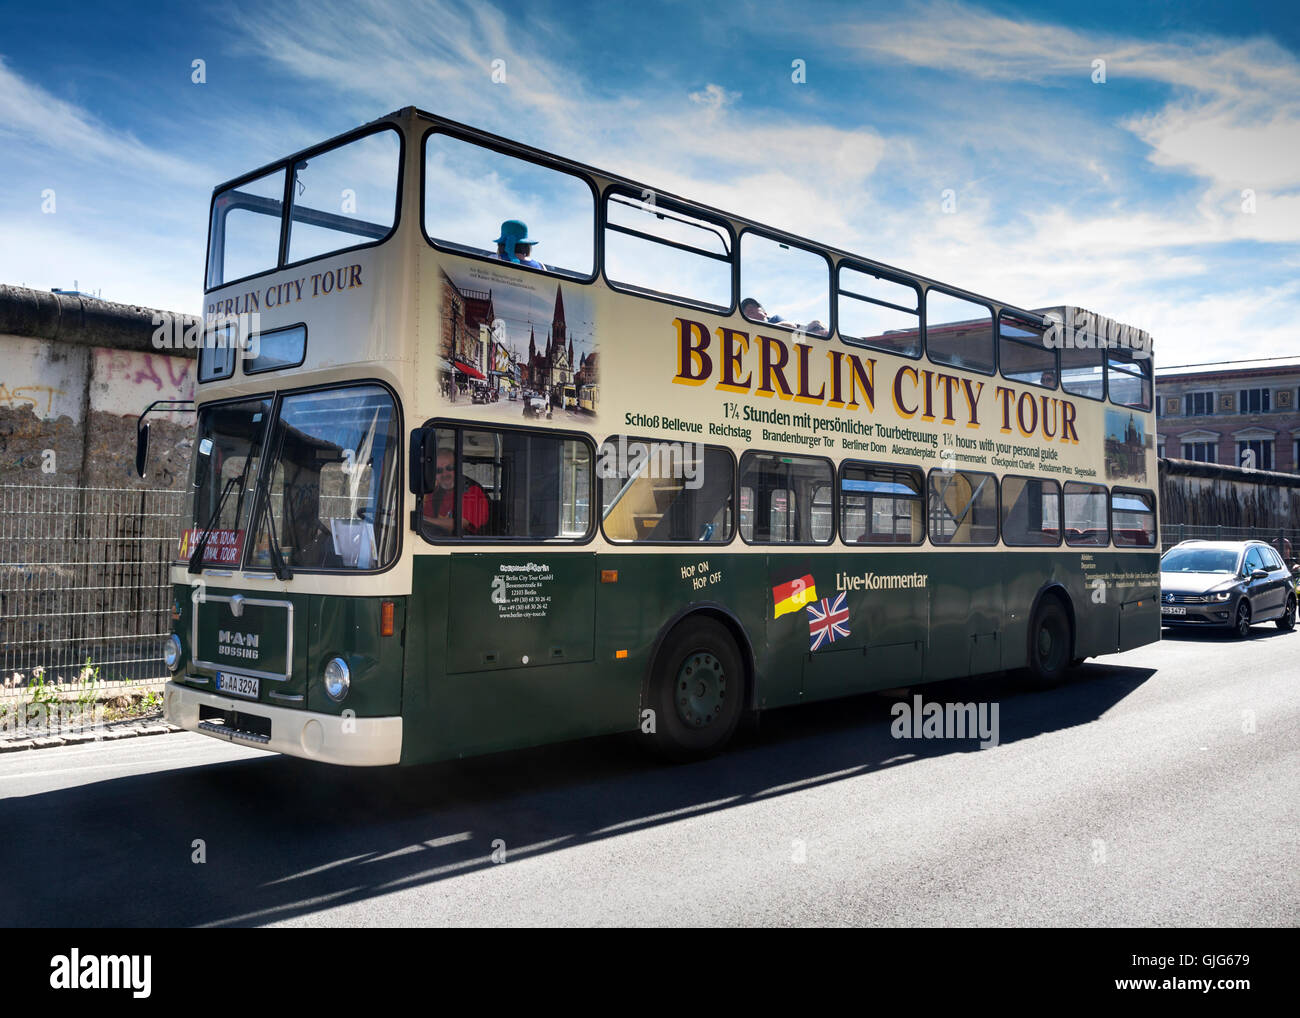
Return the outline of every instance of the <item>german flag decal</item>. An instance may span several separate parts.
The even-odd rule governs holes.
[[[810,573],[800,578],[773,587],[774,611],[774,619],[786,614],[800,611],[808,604],[817,600],[814,577]]]

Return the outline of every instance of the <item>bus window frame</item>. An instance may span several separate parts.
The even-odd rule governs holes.
[[[356,129],[227,181],[214,188],[209,204],[207,251],[204,270],[204,296],[233,285],[329,257],[379,246],[392,239],[401,224],[405,178],[406,148],[406,133],[396,120],[382,120]],[[290,198],[294,177],[291,171],[297,163],[314,158],[334,148],[340,148],[364,137],[385,131],[395,132],[399,139],[397,180],[395,186],[394,220],[389,231],[381,238],[326,252],[293,262],[286,262],[289,228]],[[284,171],[285,183],[281,201],[279,243],[276,266],[208,287],[213,251],[213,212],[217,196],[223,192],[250,182],[277,170]]]
[[[1075,548],[1114,548],[1113,535],[1111,497],[1112,487],[1101,482],[1081,480],[1077,478],[1071,478],[1061,481],[1062,503],[1062,532],[1066,547]],[[1070,484],[1075,484],[1101,488],[1105,494],[1106,518],[1106,541],[1101,544],[1094,544],[1079,542],[1071,542],[1068,537],[1068,531],[1064,514],[1066,486]]]
[[[412,492],[416,500],[413,512],[414,532],[430,546],[464,547],[472,545],[499,547],[546,545],[576,547],[589,545],[601,531],[596,504],[599,493],[599,479],[596,474],[597,447],[589,434],[568,429],[554,429],[499,423],[489,420],[473,421],[462,418],[434,417],[413,431],[425,432],[447,429],[455,431],[505,431],[564,439],[575,438],[587,444],[590,455],[592,490],[597,497],[592,499],[588,531],[581,539],[565,537],[525,538],[459,534],[443,538],[428,538],[421,523],[423,497],[431,493],[426,491]],[[455,446],[457,476],[455,498],[457,502],[464,496],[460,481],[463,476],[462,444],[458,439]],[[457,531],[462,528],[459,512],[456,517]],[[426,435],[421,438],[422,449],[428,444]]]
[[[1000,305],[996,306],[988,301],[943,285],[927,283],[924,288],[921,307],[923,348],[926,360],[938,367],[992,377],[999,376],[998,340],[997,325]],[[985,371],[976,367],[964,365],[955,365],[936,360],[931,356],[929,343],[928,298],[931,291],[936,291],[941,295],[987,308],[989,315],[992,361],[991,370]]]
[[[997,349],[996,358],[999,377],[1013,385],[1026,385],[1050,391],[1061,391],[1060,350],[1043,344],[1039,345],[1017,337],[1002,337],[1001,330],[1003,319],[1007,318],[1041,330],[1045,335],[1050,326],[1047,319],[1031,313],[1003,307],[998,310],[995,322],[995,345]],[[1001,354],[1001,345],[1003,341],[1017,344],[1033,349],[1045,349],[1053,355],[1053,371],[1057,380],[1054,386],[1047,386],[1041,383],[1014,379],[1007,376],[1003,370]]]
[[[893,271],[869,266],[860,260],[847,257],[839,260],[834,266],[833,313],[836,325],[833,333],[844,345],[881,352],[909,360],[918,361],[926,357],[926,347],[924,303],[924,286],[918,281]],[[839,298],[843,291],[839,282],[841,270],[845,268],[914,289],[917,295],[918,350],[914,355],[886,349],[866,343],[858,338],[846,337],[839,326]],[[914,312],[896,305],[848,292],[851,299],[867,302],[909,314]]]
[[[838,519],[842,519],[840,499],[842,501],[842,471],[845,466],[860,466],[869,469],[878,469],[914,472],[919,479],[920,483],[916,497],[921,509],[922,527],[922,535],[920,541],[896,542],[848,542],[843,539],[842,532],[837,528],[836,541],[845,548],[855,549],[901,547],[915,548],[929,543],[928,522],[928,483],[925,469],[918,465],[910,465],[880,461],[856,459],[844,459],[836,465],[835,490],[837,494],[837,507]]]
[[[303,339],[302,356],[296,363],[248,370],[245,366],[247,359],[242,355],[238,358],[240,374],[246,377],[299,368],[305,363],[305,356],[309,338],[309,329],[305,320],[292,324],[281,326],[268,330],[262,330],[254,335],[260,345],[261,337],[300,328],[304,334]]]
[[[443,253],[520,271],[589,285],[600,279],[603,263],[602,235],[601,228],[603,219],[600,190],[596,182],[585,171],[555,156],[550,161],[496,140],[489,140],[472,132],[436,122],[419,136],[420,184],[418,199],[418,218],[421,235],[430,248]],[[537,269],[451,246],[435,240],[428,234],[426,221],[427,149],[429,138],[436,134],[444,135],[461,142],[577,179],[586,185],[592,196],[592,262],[590,274],[586,275],[571,271],[552,268]]]
[[[1064,384],[1064,371],[1063,358],[1061,354],[1063,347],[1057,350],[1058,378],[1058,385],[1061,392],[1068,397],[1089,399],[1094,402],[1103,403],[1110,403],[1109,397],[1108,374],[1106,361],[1105,348],[1094,347],[1081,349],[1100,350],[1102,358],[1100,362],[1102,386],[1101,394],[1096,396],[1083,392],[1067,389]],[[1110,404],[1118,406],[1122,404]]]
[[[805,242],[785,237],[773,230],[746,224],[736,237],[733,290],[736,301],[736,311],[746,323],[760,327],[765,326],[778,330],[776,336],[800,334],[826,341],[837,335],[836,303],[834,299],[835,263],[825,249],[811,246]],[[793,248],[815,255],[825,263],[827,271],[827,309],[826,336],[808,333],[801,327],[808,323],[801,323],[800,330],[784,327],[781,323],[761,322],[748,318],[740,307],[746,298],[741,294],[743,258],[742,253],[744,237],[751,233],[789,249]]]
[[[1156,552],[1160,550],[1160,527],[1158,517],[1158,503],[1154,490],[1133,487],[1116,486],[1110,488],[1107,500],[1110,547],[1117,549]],[[1149,510],[1153,523],[1153,543],[1149,545],[1121,544],[1115,542],[1114,535],[1115,530],[1113,518],[1114,514],[1113,500],[1116,494],[1137,496],[1150,502],[1151,506]],[[1137,512],[1134,510],[1126,510],[1130,512]]]
[[[1017,473],[1007,473],[999,477],[998,492],[999,540],[1002,546],[1010,548],[1061,548],[1064,544],[1065,536],[1064,513],[1064,485],[1058,478],[1049,478]],[[1059,525],[1058,536],[1055,543],[1012,542],[1007,540],[1003,520],[1004,505],[1002,501],[1004,482],[1009,479],[1015,479],[1041,483],[1052,483],[1056,485],[1056,497]]]
[[[947,471],[940,467],[932,467],[926,473],[926,496],[925,500],[926,520],[925,530],[931,546],[937,549],[1007,547],[1002,540],[1001,513],[1001,475],[988,471],[956,469]],[[994,483],[995,533],[992,542],[958,542],[954,541],[940,542],[935,541],[929,529],[931,520],[930,515],[931,480],[935,474],[958,474],[956,473],[991,477]]]
[[[642,201],[634,186],[621,183],[610,183],[600,197],[598,231],[602,240],[598,254],[599,276],[612,291],[685,308],[727,316],[734,314],[738,306],[739,241],[731,222],[713,212],[696,208],[678,199],[664,196],[650,188],[642,188],[642,192],[652,193],[654,205],[706,222],[724,230],[730,253],[726,256],[697,251],[685,245],[660,239],[623,227],[610,225],[608,221],[608,204],[611,197],[616,194]],[[668,247],[684,250],[730,263],[730,304],[724,307],[614,281],[608,274],[604,241],[605,231],[609,229]]]
[[[1127,348],[1101,346],[1104,386],[1104,401],[1110,406],[1126,409],[1142,414],[1154,414],[1156,401],[1160,398],[1155,389],[1154,366],[1150,356],[1143,358],[1136,357]],[[1125,361],[1143,368],[1140,380],[1146,383],[1146,390],[1150,397],[1146,405],[1125,403],[1114,400],[1111,395],[1111,358],[1113,354],[1121,363]],[[1134,376],[1122,371],[1118,373],[1130,379]]]
[[[737,468],[735,476],[736,534],[744,545],[751,547],[770,548],[785,548],[804,547],[827,548],[837,544],[839,532],[839,511],[838,498],[834,497],[838,491],[838,472],[836,464],[831,458],[800,452],[779,451],[761,448],[757,449],[746,449],[737,460]],[[831,510],[831,533],[826,541],[779,542],[747,540],[744,536],[740,520],[740,496],[743,485],[743,465],[745,457],[754,455],[790,456],[823,461],[830,466]],[[809,506],[809,518],[811,531],[811,500]],[[757,512],[756,505],[753,511]]]
[[[623,540],[610,538],[605,532],[603,510],[601,514],[598,527],[602,539],[611,545],[621,548],[644,546],[651,547],[711,547],[724,548],[734,543],[740,533],[739,512],[739,476],[738,467],[739,459],[730,447],[705,443],[696,443],[706,450],[717,449],[725,451],[730,458],[731,476],[732,532],[726,541],[679,541]],[[660,443],[671,443],[679,440],[668,438],[653,438],[623,433],[616,433],[608,436],[598,444],[597,449],[612,441],[622,438],[629,442]],[[603,479],[595,475],[596,486],[599,491]],[[603,492],[600,501],[603,506]]]

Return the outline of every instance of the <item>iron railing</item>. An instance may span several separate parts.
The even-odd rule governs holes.
[[[167,675],[161,647],[170,627],[171,597],[167,570],[176,552],[183,492],[178,490],[115,489],[0,484],[0,680],[9,687],[29,685],[37,673],[48,683],[76,684],[87,665],[98,683],[154,681]]]

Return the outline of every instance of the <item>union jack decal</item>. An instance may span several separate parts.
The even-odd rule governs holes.
[[[838,638],[847,638],[851,633],[848,627],[849,613],[845,603],[846,593],[840,592],[833,601],[827,597],[805,607],[809,616],[810,638],[810,650],[814,652],[826,644],[832,643]]]

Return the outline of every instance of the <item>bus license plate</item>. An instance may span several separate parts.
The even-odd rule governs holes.
[[[1166,606],[1162,606],[1162,614],[1169,615],[1186,615],[1186,607]]]
[[[237,696],[255,699],[259,698],[260,680],[252,677],[224,672],[217,672],[217,689],[222,692]]]

